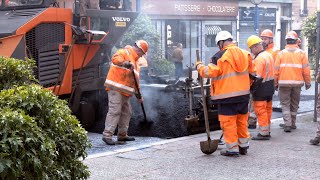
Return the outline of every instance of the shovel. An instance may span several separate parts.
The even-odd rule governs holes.
[[[204,89],[203,80],[201,76],[199,76],[200,80],[201,89],[203,105],[204,114],[207,137],[208,138],[207,141],[201,141],[200,143],[201,151],[205,154],[211,154],[217,150],[219,142],[219,139],[215,140],[211,140],[210,135],[210,130],[208,118],[208,114],[206,102],[206,98],[204,93]],[[200,61],[199,50],[196,50],[197,61]]]
[[[143,102],[139,103],[141,104],[142,112],[143,110],[144,120],[139,123],[139,126],[146,128],[150,128],[152,126],[153,122],[154,121],[148,121],[147,119],[145,110]],[[137,91],[137,96],[139,100],[140,98],[141,100],[142,96],[140,92],[140,90],[138,86],[138,85],[134,71],[133,69],[132,72],[132,73],[134,80]]]

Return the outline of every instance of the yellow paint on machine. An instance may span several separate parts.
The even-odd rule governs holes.
[[[115,26],[118,27],[126,27],[127,26],[126,22],[115,22]]]

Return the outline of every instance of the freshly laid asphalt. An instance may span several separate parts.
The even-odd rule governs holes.
[[[219,146],[218,150],[210,155],[203,154],[200,149],[200,141],[207,141],[206,133],[166,140],[164,139],[156,139],[132,146],[122,146],[99,153],[91,153],[84,161],[91,171],[91,175],[90,179],[96,180],[129,179],[188,179],[192,180],[199,179],[278,179],[320,179],[320,146],[309,145],[309,140],[315,136],[316,124],[313,120],[313,112],[299,114],[297,120],[297,129],[289,133],[285,133],[278,125],[283,122],[282,118],[273,119],[271,125],[271,140],[267,141],[250,141],[250,147],[247,155],[242,155],[239,157],[225,157],[220,155],[220,151],[225,145]],[[222,131],[213,131],[210,138],[215,139],[220,137]],[[255,134],[258,130],[250,130],[251,135]],[[136,142],[143,139],[137,138]],[[129,144],[134,142],[127,142]]]

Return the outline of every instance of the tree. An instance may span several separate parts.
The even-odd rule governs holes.
[[[311,57],[310,59],[310,63],[314,65],[315,64],[315,58],[317,43],[316,45],[316,41],[317,31],[316,33],[317,25],[317,12],[315,12],[315,13],[307,17],[303,22],[302,30],[302,34],[308,41],[308,48],[310,49],[309,53],[310,52],[309,56]],[[312,66],[314,67],[316,66]]]
[[[147,56],[148,63],[149,67],[153,68],[154,72],[159,75],[162,74],[172,74],[174,70],[174,66],[173,63],[164,58],[163,53],[164,55],[161,45],[160,35],[157,32],[153,25],[151,20],[148,16],[144,14],[140,14],[135,21],[129,28],[127,32],[123,35],[119,42],[118,47],[123,47],[128,44],[133,45],[134,44],[136,40],[141,39],[146,40],[149,44],[149,48]]]

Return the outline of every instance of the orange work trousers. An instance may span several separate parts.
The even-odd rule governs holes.
[[[259,128],[259,133],[264,136],[267,135],[269,135],[270,131],[270,127],[272,114],[272,101],[255,101],[253,102],[254,106],[254,110],[258,120]]]
[[[219,115],[219,119],[221,128],[222,128],[227,150],[231,152],[238,152],[239,150],[238,146],[243,147],[247,147],[249,146],[249,142],[250,134],[248,130],[248,118],[249,114],[247,112],[246,114],[226,115]]]

